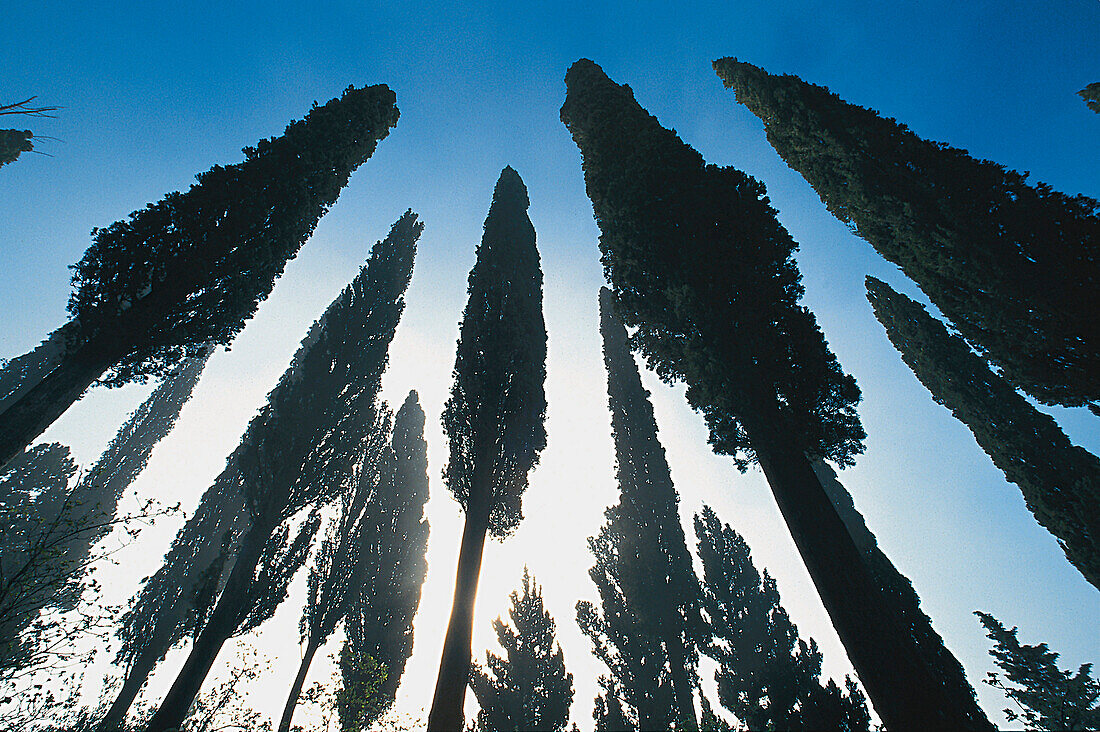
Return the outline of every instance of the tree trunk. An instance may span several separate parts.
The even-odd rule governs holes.
[[[73,404],[109,368],[118,360],[114,349],[108,349],[94,343],[89,343],[66,355],[58,366],[36,384],[24,392],[0,413],[0,469],[27,447]]]
[[[694,688],[689,679],[686,664],[687,663],[685,650],[677,638],[666,642],[666,654],[669,661],[676,711],[677,731],[698,730],[698,720],[695,714],[694,701]]]
[[[128,670],[122,686],[115,700],[104,717],[100,722],[98,728],[99,732],[115,732],[123,727],[129,710],[157,661],[153,653],[143,652],[136,657]]]
[[[292,686],[278,728],[278,732],[289,732],[290,726],[295,708],[299,698],[314,655],[320,646],[312,637],[307,644],[299,669]]]
[[[897,620],[885,605],[882,589],[874,580],[867,565],[813,471],[808,459],[790,439],[777,401],[759,401],[739,415],[787,525],[824,606],[875,709],[887,729],[896,732],[927,730],[994,730],[984,716],[979,718],[951,705],[942,685],[918,654],[910,632],[898,626]]]
[[[255,571],[264,546],[274,527],[264,523],[252,523],[248,533],[242,541],[235,563],[215,608],[205,626],[194,642],[189,656],[157,712],[149,721],[146,732],[173,732],[181,727],[191,706],[225,641],[238,629],[246,606]]]
[[[488,486],[474,486],[469,502],[459,555],[454,598],[428,723],[428,732],[458,732],[464,728],[463,710],[465,693],[469,678],[473,616],[479,577],[491,506]],[[474,494],[480,496],[476,502],[473,498]]]

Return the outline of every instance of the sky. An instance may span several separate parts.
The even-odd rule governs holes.
[[[1100,3],[1095,1],[886,3],[857,0],[711,3],[211,3],[20,3],[4,10],[8,42],[0,45],[0,105],[28,97],[63,107],[52,120],[27,120],[43,151],[0,169],[0,359],[23,354],[65,321],[71,265],[90,243],[89,232],[191,183],[197,172],[241,160],[240,151],[353,85],[388,83],[396,92],[401,121],[360,170],[229,351],[214,355],[174,432],[160,444],[127,500],[151,497],[193,510],[310,326],[364,262],[371,247],[410,206],[425,222],[404,317],[393,344],[383,395],[395,407],[415,388],[426,410],[431,479],[429,571],[397,710],[415,720],[429,704],[449,609],[462,517],[440,478],[447,454],[439,417],[448,392],[467,276],[499,171],[511,164],[527,183],[544,272],[548,337],[548,444],[523,501],[526,519],[513,538],[486,547],[475,620],[474,656],[496,647],[489,621],[504,612],[526,564],[542,587],[577,687],[572,719],[587,730],[599,667],[575,622],[574,603],[595,598],[586,543],[617,496],[598,327],[599,235],[584,189],[579,153],[559,119],[566,68],[579,57],[591,58],[711,163],[738,167],[764,182],[781,221],[797,239],[806,297],[835,353],[862,388],[867,452],[839,475],[885,552],[913,584],[935,626],[964,667],[990,719],[1003,724],[1004,696],[981,681],[993,667],[975,610],[989,611],[1029,642],[1047,641],[1066,667],[1100,660],[1100,595],[1071,566],[963,425],[933,401],[891,346],[864,298],[863,279],[868,273],[925,302],[914,286],[829,214],[814,192],[766,143],[761,123],[735,101],[710,68],[712,59],[733,55],[776,73],[793,73],[908,124],[916,133],[1026,172],[1066,193],[1099,196],[1100,120],[1075,93],[1100,77]],[[690,541],[692,515],[705,502],[746,537],[758,568],[768,568],[801,635],[817,638],[834,679],[852,671],[757,468],[743,475],[709,449],[702,419],[685,405],[682,386],[664,384],[645,371]],[[297,622],[306,589],[300,576],[274,619],[238,644],[227,644],[215,667],[225,672],[238,650],[251,648],[268,660],[268,670],[246,690],[248,705],[277,718],[298,663]],[[70,445],[81,464],[89,466],[152,385],[92,390],[41,438]],[[100,569],[107,600],[124,604],[158,565],[182,518],[160,522]],[[1077,445],[1100,452],[1100,421],[1083,410],[1046,408]],[[184,658],[176,651],[162,664],[149,689],[153,697],[167,688]],[[101,662],[85,674],[93,695],[110,667]],[[324,680],[332,670],[320,658],[309,679]],[[704,667],[704,688],[715,702],[710,667]]]

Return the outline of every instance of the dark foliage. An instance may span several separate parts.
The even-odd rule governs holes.
[[[332,206],[353,171],[373,154],[378,141],[386,137],[398,118],[394,94],[385,84],[360,88],[349,87],[339,98],[312,109],[304,119],[290,123],[283,134],[244,149],[245,162],[215,167],[202,174],[186,193],[173,193],[120,221],[93,232],[94,242],[73,269],[73,292],[68,309],[82,330],[74,339],[80,341],[108,332],[125,331],[131,350],[114,367],[108,383],[121,384],[149,373],[160,373],[184,352],[195,352],[206,343],[228,344],[267,295],[286,264],[310,236],[319,219]]]
[[[978,611],[978,616],[995,646],[990,652],[1003,675],[990,671],[986,683],[1001,690],[1019,707],[1019,711],[1009,708],[1003,710],[1011,722],[1022,722],[1026,730],[1100,730],[1100,683],[1091,675],[1092,663],[1082,664],[1075,673],[1058,668],[1059,653],[1051,652],[1046,643],[1035,645],[1021,644],[1017,637],[1018,628],[1007,629],[992,615]]]
[[[526,213],[529,203],[526,187],[512,167],[505,167],[498,180],[474,267],[469,274],[468,299],[462,320],[454,370],[454,384],[442,418],[450,452],[444,480],[463,508],[468,511],[472,491],[487,491],[491,504],[490,532],[498,539],[510,535],[522,520],[521,500],[529,474],[546,442],[544,423],[546,406],[543,384],[545,380],[546,335],[542,309],[542,276],[533,227]]]
[[[52,634],[44,632],[51,622],[38,619],[40,609],[73,610],[88,586],[87,571],[99,557],[92,548],[116,526],[127,526],[132,537],[134,519],[150,520],[161,511],[148,502],[136,516],[117,516],[117,503],[126,489],[145,467],[155,445],[171,430],[183,405],[187,402],[206,362],[209,350],[180,364],[130,416],[95,464],[72,482],[76,467],[68,456],[68,449],[56,444],[35,446],[13,461],[0,476],[0,525],[6,527],[0,545],[0,652],[0,669],[14,670],[34,665],[32,658]]]
[[[967,346],[963,339],[952,334],[920,305],[875,278],[867,277],[867,291],[876,315],[905,361],[939,404],[944,405],[971,430],[982,449],[988,454],[1007,479],[1019,486],[1027,505],[1039,523],[1057,538],[1067,557],[1092,585],[1100,588],[1100,459],[1072,443],[1052,418],[1034,408]]]
[[[13,162],[19,157],[21,153],[33,150],[33,133],[29,130],[0,129],[0,166]]]
[[[568,93],[560,114],[582,153],[586,184],[601,231],[602,260],[622,319],[636,329],[631,344],[645,355],[648,364],[666,381],[687,380],[689,403],[705,414],[716,450],[733,456],[742,469],[754,460],[754,449],[738,416],[753,400],[779,398],[805,452],[847,464],[862,450],[863,433],[855,409],[860,391],[829,350],[812,314],[797,303],[804,290],[792,255],[798,246],[777,220],[762,183],[733,168],[707,165],[701,156],[637,104],[629,87],[615,84],[591,61],[574,63],[566,78]]]
[[[362,455],[363,442],[376,422],[377,394],[388,357],[388,348],[404,307],[403,297],[411,275],[416,242],[422,227],[411,210],[395,223],[387,239],[376,244],[366,265],[308,332],[292,362],[228,460],[226,473],[237,475],[245,501],[248,521],[217,601],[196,638],[189,657],[150,725],[151,732],[159,732],[179,726],[223,642],[233,634],[254,628],[273,613],[295,571],[304,563],[312,538],[320,523],[315,508],[336,499],[349,485],[354,465]],[[299,513],[313,506],[313,513],[303,521],[294,520]]]
[[[686,381],[688,402],[705,415],[716,452],[731,454],[742,469],[758,461],[825,607],[880,717],[889,728],[990,728],[945,698],[941,684],[888,606],[882,588],[848,534],[812,470],[808,458],[828,458],[847,465],[862,448],[864,434],[854,408],[860,395],[853,379],[842,372],[809,311],[797,303],[803,289],[792,255],[795,245],[768,204],[763,185],[738,170],[712,166],[637,104],[629,87],[615,85],[592,61],[580,60],[566,74],[567,97],[560,113],[582,153],[587,190],[601,231],[600,246],[619,316],[637,329],[630,342],[665,381]]]
[[[657,724],[674,725],[678,730],[697,727],[693,698],[697,683],[697,641],[703,639],[704,629],[699,611],[700,592],[678,513],[678,498],[658,435],[653,409],[628,346],[626,329],[614,313],[611,292],[603,287],[600,294],[601,324],[620,501],[606,511],[607,522],[589,543],[597,564],[588,572],[598,588],[603,608],[602,616],[589,602],[577,603],[578,623],[595,645],[597,657],[607,665],[632,717],[646,730]]]
[[[1095,112],[1100,113],[1100,82],[1094,82],[1089,84],[1077,93],[1085,102],[1088,107]]]
[[[451,394],[444,408],[443,427],[449,441],[449,458],[444,475],[446,483],[467,515],[459,552],[455,594],[428,724],[431,732],[447,732],[462,727],[462,705],[469,673],[474,602],[486,533],[504,540],[522,521],[521,503],[529,475],[546,443],[545,420],[546,333],[542,309],[542,276],[533,227],[527,213],[529,202],[526,186],[513,168],[505,167],[497,181],[475,264],[469,275],[467,303],[460,328]]]
[[[824,687],[819,680],[822,658],[815,642],[800,640],[797,629],[781,605],[775,582],[766,571],[761,578],[753,564],[747,543],[728,524],[723,525],[710,507],[704,507],[702,514],[694,517],[699,553],[704,569],[705,608],[714,639],[703,651],[720,663],[716,675],[720,703],[751,730],[784,729],[829,729],[867,732],[870,722],[863,695],[849,680],[849,694],[842,694],[831,679]]]
[[[507,655],[503,658],[487,652],[485,669],[474,663],[471,672],[470,685],[479,703],[478,728],[487,732],[560,732],[566,728],[574,694],[571,674],[566,671],[563,653],[556,639],[556,624],[544,606],[540,588],[529,575],[525,566],[522,594],[511,592],[510,626],[498,617],[492,623],[499,642]]]
[[[68,346],[56,369],[0,413],[0,465],[29,443],[95,382],[118,385],[164,374],[184,357],[197,355],[208,344],[229,344],[273,288],[274,281],[312,233],[320,217],[333,205],[352,172],[372,155],[377,143],[398,121],[394,93],[384,85],[349,89],[339,98],[312,109],[305,119],[290,123],[283,134],[244,149],[244,162],[210,169],[185,193],[175,192],[118,222],[93,231],[93,243],[73,269],[70,322],[63,328]]]
[[[380,465],[376,488],[363,514],[356,534],[358,545],[347,598],[346,639],[340,658],[342,685],[337,695],[337,707],[343,732],[359,732],[370,727],[393,704],[406,663],[413,650],[413,619],[417,612],[427,568],[426,556],[429,526],[423,512],[428,496],[427,447],[423,434],[425,419],[415,390],[408,395],[394,421],[391,442]]]
[[[844,101],[826,89],[790,75],[775,76],[749,64],[728,58],[715,61],[715,70],[740,101],[764,122],[768,139],[779,154],[813,186],[830,211],[914,280],[968,341],[1001,370],[1011,383],[1046,403],[1076,406],[1100,400],[1100,279],[1100,202],[1084,196],[1067,196],[993,162],[971,158],[965,151],[918,137],[903,124]]]

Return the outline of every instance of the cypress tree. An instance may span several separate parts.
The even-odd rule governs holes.
[[[425,557],[428,525],[422,514],[428,497],[426,446],[422,436],[424,419],[415,390],[408,395],[390,428],[376,430],[376,435],[393,441],[367,452],[377,456],[365,461],[356,475],[353,489],[342,497],[340,511],[320,549],[308,581],[308,598],[301,624],[307,646],[278,729],[289,730],[292,715],[313,656],[349,612],[355,615],[357,627],[376,637],[372,658],[385,665],[386,681],[373,691],[370,707],[381,713],[392,703],[402,671],[412,648],[411,622],[419,603],[420,591],[426,571]],[[366,639],[363,632],[351,633],[358,642]],[[359,720],[368,727],[373,720]]]
[[[388,408],[379,409],[379,420],[369,436],[362,460],[356,467],[349,490],[340,496],[338,513],[330,523],[308,574],[306,604],[299,624],[305,646],[299,668],[291,687],[278,728],[280,732],[287,732],[309,668],[316,653],[343,619],[354,594],[358,577],[356,573],[361,537],[368,524],[377,519],[367,508],[376,506],[386,488],[383,484],[382,475],[391,459],[386,450],[392,427],[392,417]]]
[[[601,329],[616,457],[616,473],[621,496],[618,504],[606,510],[607,522],[589,543],[598,563],[589,572],[599,591],[604,609],[602,617],[589,602],[578,603],[578,618],[583,631],[595,642],[598,656],[606,663],[642,729],[672,722],[678,730],[697,728],[694,706],[698,656],[696,645],[704,630],[699,612],[700,590],[677,510],[679,500],[658,435],[652,407],[629,348],[626,330],[614,313],[611,291],[602,287],[600,294]],[[652,691],[666,686],[672,691],[672,706],[661,708],[662,697]]]
[[[1046,643],[1031,645],[1019,643],[1017,628],[1008,629],[991,614],[976,612],[989,637],[995,644],[990,654],[1004,675],[990,671],[986,683],[1003,691],[1018,707],[1020,712],[1007,707],[1004,711],[1010,722],[1023,722],[1026,730],[1058,731],[1067,730],[1100,730],[1100,682],[1091,675],[1092,663],[1081,664],[1076,673],[1060,669],[1057,664],[1059,654],[1050,650]]]
[[[121,619],[118,635],[121,643],[114,662],[124,668],[123,684],[100,724],[101,731],[112,732],[121,727],[134,700],[156,665],[175,644],[198,633],[225,579],[240,539],[248,524],[248,514],[236,471],[225,471],[203,495],[195,512],[178,533],[160,569],[145,581],[141,590]]]
[[[1046,403],[1077,407],[1100,400],[1100,276],[1100,202],[1084,196],[1068,196],[995,163],[971,158],[965,151],[918,137],[902,124],[841,100],[827,89],[789,75],[775,76],[749,64],[726,58],[714,62],[717,73],[740,101],[764,122],[768,140],[788,164],[807,178],[831,212],[909,276],[952,322],[967,341],[997,366],[1011,383]]]
[[[360,88],[349,87],[341,97],[311,110],[304,120],[290,123],[283,135],[244,149],[245,162],[210,169],[185,193],[174,192],[106,228],[92,230],[93,243],[73,269],[73,292],[69,304],[71,319],[65,330],[66,348],[56,367],[0,412],[0,467],[19,452],[68,408],[96,379],[113,386],[164,374],[186,355],[196,355],[207,343],[228,344],[267,295],[289,259],[295,256],[356,168],[372,155],[378,141],[397,123],[394,93],[383,85]]]
[[[542,307],[542,278],[534,230],[527,213],[529,202],[526,186],[513,168],[505,167],[497,182],[475,263],[468,278],[468,300],[461,325],[454,371],[454,384],[443,414],[443,428],[449,439],[449,457],[444,480],[467,515],[459,551],[455,592],[428,724],[429,732],[451,732],[463,727],[463,702],[470,669],[473,611],[486,533],[502,540],[513,532],[522,519],[521,500],[532,468],[545,444],[545,376],[546,336]]]
[[[179,727],[223,643],[232,635],[250,630],[268,618],[285,596],[287,584],[304,561],[319,520],[316,510],[292,532],[294,517],[310,508],[327,503],[345,490],[365,440],[376,422],[377,394],[388,357],[388,349],[404,306],[403,297],[411,275],[415,245],[422,226],[410,210],[395,223],[388,237],[374,246],[367,264],[311,328],[290,365],[258,415],[251,422],[238,448],[230,457],[225,471],[237,475],[248,513],[247,524],[238,541],[233,562],[210,613],[204,618],[183,668],[148,725],[149,732],[161,732]]]
[[[381,480],[374,520],[364,524],[349,607],[345,623],[346,640],[340,658],[342,685],[336,700],[342,731],[353,732],[368,729],[393,704],[403,671],[413,649],[413,624],[427,570],[426,556],[429,527],[423,511],[429,495],[427,448],[423,433],[425,418],[415,391],[410,392],[394,420],[392,449]]]
[[[704,413],[716,452],[732,455],[740,469],[758,461],[824,604],[875,707],[886,726],[896,729],[989,728],[948,704],[940,682],[923,662],[887,607],[881,587],[872,576],[812,470],[807,456],[848,464],[861,449],[864,435],[854,408],[860,394],[852,378],[843,373],[810,312],[797,303],[803,291],[792,255],[797,245],[775,217],[762,184],[736,169],[713,166],[638,106],[629,88],[612,83],[593,62],[581,59],[566,74],[567,95],[561,116],[582,153],[587,189],[602,233],[600,243],[605,271],[613,287],[617,310],[627,325],[638,327],[631,341],[662,379],[686,381],[688,403]]]
[[[965,344],[962,338],[951,334],[944,325],[930,316],[923,307],[873,277],[867,277],[867,292],[875,314],[903,359],[940,405],[946,406],[973,434],[976,440],[1009,481],[1019,486],[1028,507],[1039,523],[1057,538],[1068,559],[1090,583],[1100,589],[1100,459],[1072,443],[1052,418],[1034,408]]]
[[[171,430],[180,411],[189,398],[208,357],[209,350],[180,364],[129,417],[95,464],[74,483],[69,482],[77,470],[64,447],[56,444],[35,447],[12,461],[0,479],[0,509],[5,532],[0,549],[0,646],[12,648],[13,653],[0,653],[0,665],[26,662],[26,655],[14,651],[18,647],[29,650],[36,644],[20,641],[42,609],[49,607],[67,611],[74,608],[85,587],[85,574],[94,560],[92,549],[120,520],[116,514],[117,503],[126,489],[143,470],[156,444]]]
[[[563,653],[556,641],[556,624],[544,606],[540,588],[524,568],[522,595],[515,591],[511,593],[510,626],[498,618],[492,622],[499,642],[506,654],[505,658],[486,652],[487,671],[474,663],[470,678],[470,685],[479,703],[478,729],[487,732],[562,732],[566,727],[574,694],[571,674],[566,671]]]
[[[762,579],[753,565],[747,542],[727,524],[723,525],[710,507],[704,507],[702,514],[695,517],[698,552],[704,568],[704,603],[712,634],[720,642],[708,644],[703,651],[719,663],[716,678],[720,703],[750,729],[824,729],[869,730],[870,720],[862,694],[857,689],[844,696],[830,679],[830,687],[820,684],[822,656],[812,638],[807,645],[781,605],[775,581],[765,571]]]

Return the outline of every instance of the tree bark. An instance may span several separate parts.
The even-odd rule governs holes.
[[[73,404],[109,368],[118,360],[113,349],[105,348],[93,342],[84,345],[65,356],[59,365],[0,413],[0,469],[27,447]]]
[[[790,439],[778,402],[761,399],[739,415],[793,539],[823,603],[874,708],[887,729],[896,732],[927,730],[994,730],[986,718],[977,719],[964,710],[951,706],[939,680],[921,660],[910,634],[886,607],[883,593],[813,471],[808,459]]]
[[[289,732],[291,721],[307,675],[312,661],[320,645],[311,638],[306,647],[299,669],[292,686],[278,728],[278,732]]]
[[[205,626],[194,642],[188,658],[158,710],[149,721],[146,732],[174,732],[182,726],[187,714],[223,644],[238,629],[243,615],[242,609],[246,607],[254,573],[264,546],[274,527],[266,523],[253,523],[241,544],[236,561],[219,598],[217,604]]]
[[[115,700],[104,717],[100,722],[98,728],[99,732],[115,732],[122,728],[129,710],[157,661],[152,653],[145,652],[137,656],[128,671],[121,688]]]
[[[458,732],[464,728],[463,704],[469,675],[474,607],[491,507],[488,495],[490,491],[487,486],[475,486],[469,502],[459,555],[453,604],[444,644],[438,676],[428,721],[428,732]],[[480,495],[476,502],[472,495]]]

